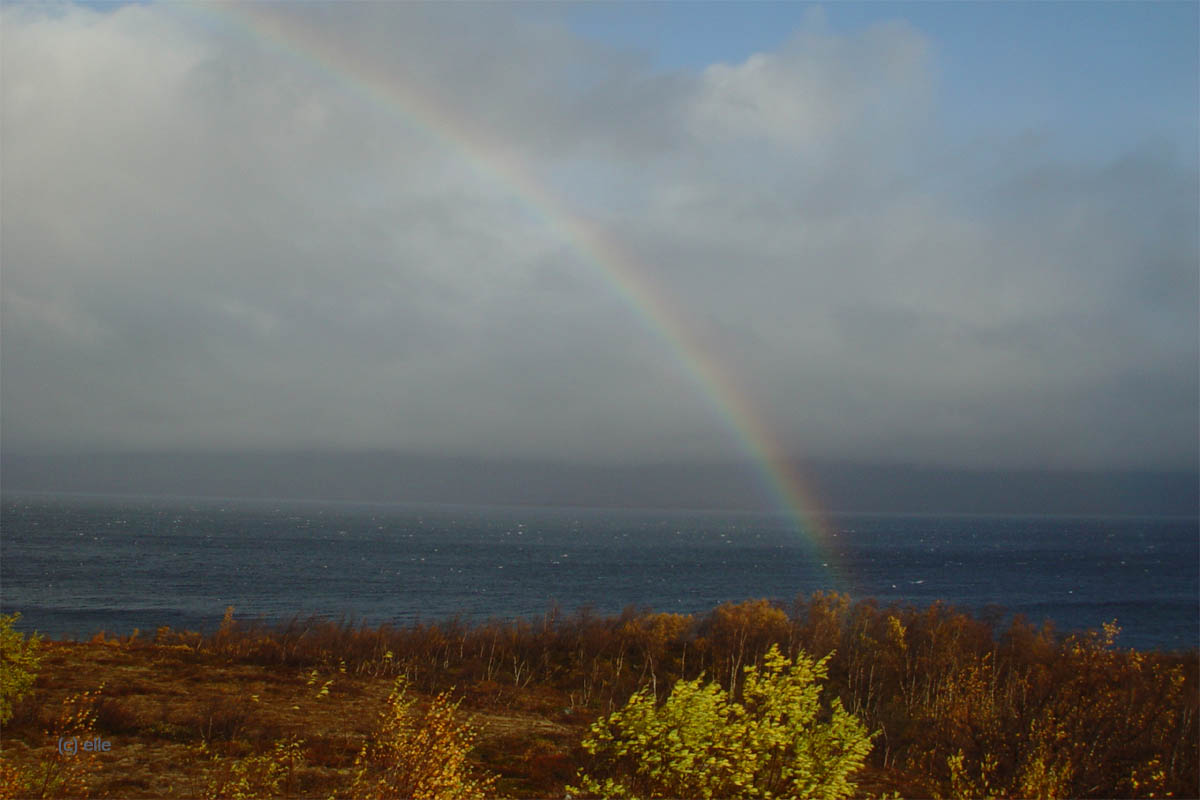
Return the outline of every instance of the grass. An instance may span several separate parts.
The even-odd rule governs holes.
[[[473,769],[499,777],[490,794],[512,797],[560,797],[588,758],[580,745],[591,723],[621,706],[637,690],[647,686],[662,699],[676,680],[705,674],[736,694],[743,667],[759,663],[772,644],[791,656],[802,650],[820,657],[833,651],[827,689],[879,736],[857,783],[863,797],[896,791],[903,796],[1196,796],[1200,790],[1197,653],[1139,653],[1114,646],[1115,629],[1067,637],[1017,619],[1001,630],[988,621],[944,606],[889,608],[820,593],[785,605],[759,601],[721,606],[706,615],[678,616],[631,609],[618,616],[549,612],[544,619],[370,627],[312,619],[269,628],[235,621],[231,610],[219,630],[209,635],[161,629],[152,638],[95,636],[89,641],[43,641],[37,681],[0,732],[0,756],[5,768],[65,775],[45,793],[58,796],[161,797],[239,796],[231,787],[248,774],[272,795],[323,798],[345,793],[355,782],[356,760],[373,735],[398,677],[421,712],[445,691],[477,734],[468,758]],[[57,754],[57,730],[84,730],[112,743],[110,751],[71,761]],[[64,727],[64,709],[90,691],[89,720]],[[300,758],[281,761],[276,746],[297,740]]]
[[[57,710],[66,699],[101,685],[96,707],[95,733],[113,745],[97,759],[86,782],[90,795],[100,797],[201,797],[211,768],[202,747],[222,756],[242,756],[268,750],[279,740],[302,738],[305,764],[297,778],[294,797],[325,797],[349,783],[356,755],[373,730],[375,719],[393,684],[385,677],[318,669],[315,683],[312,670],[229,663],[227,657],[149,642],[44,642],[42,668],[33,692],[17,704],[15,714],[3,731],[3,757],[12,764],[27,767],[55,759],[58,738],[52,736]],[[488,711],[489,698],[484,696],[484,708],[474,705],[480,737],[475,755],[478,764],[500,774],[500,793],[523,796],[553,796],[559,773],[565,777],[569,751],[582,736],[584,718],[570,726],[526,710]],[[332,681],[325,695],[319,693],[327,681]],[[531,772],[525,765],[541,760]]]

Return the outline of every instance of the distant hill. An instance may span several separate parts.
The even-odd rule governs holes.
[[[671,464],[588,465],[524,460],[475,460],[385,452],[361,453],[288,452],[284,453],[122,453],[63,455],[5,453],[0,460],[0,488],[5,492],[60,492],[485,504],[715,509],[772,511],[777,507],[757,467],[747,464]],[[933,466],[886,464],[815,463],[804,467],[805,492],[822,510],[933,513],[1145,514],[1196,515],[1200,506],[1200,474],[1193,470],[1101,472],[1028,470],[964,470]]]

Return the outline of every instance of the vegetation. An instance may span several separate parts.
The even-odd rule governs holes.
[[[210,757],[211,764],[206,771],[206,784],[200,796],[203,800],[253,800],[266,797],[293,796],[298,768],[304,764],[303,742],[296,739],[287,739],[275,743],[274,747],[269,751],[240,758],[222,758],[211,751],[207,744],[202,742],[199,748],[201,757]]]
[[[227,618],[212,635],[162,628],[154,637],[96,635],[91,642],[42,642],[37,680],[23,697],[12,694],[12,714],[0,736],[0,793],[8,796],[235,797],[241,795],[303,797],[411,792],[398,765],[426,746],[437,749],[437,764],[454,765],[453,792],[430,789],[428,796],[562,797],[571,783],[592,791],[609,779],[642,797],[654,794],[615,744],[640,731],[670,740],[671,730],[705,759],[737,746],[723,731],[771,717],[771,703],[790,710],[755,733],[753,774],[728,770],[689,776],[699,797],[738,778],[748,785],[738,796],[816,794],[816,790],[787,788],[781,765],[840,787],[829,795],[898,793],[906,797],[1107,797],[1196,796],[1200,783],[1198,654],[1120,650],[1115,625],[1090,634],[1060,636],[1048,625],[966,614],[947,607],[886,607],[833,594],[817,594],[786,605],[761,601],[725,605],[697,617],[630,610],[612,617],[552,611],[540,619],[379,627],[302,619],[274,628]],[[58,731],[110,739],[112,751],[71,759],[57,752]],[[837,718],[844,768],[813,745]],[[682,749],[660,748],[662,775],[687,768]],[[873,732],[869,754],[857,754],[862,730]]]
[[[38,649],[41,637],[34,635],[27,638],[12,627],[19,618],[19,614],[8,615],[0,614],[0,724],[7,722],[13,715],[13,706],[33,685],[39,665]]]
[[[635,692],[624,708],[594,723],[582,745],[596,762],[581,774],[581,787],[568,789],[603,798],[664,797],[711,798],[739,797],[768,798],[800,797],[827,800],[849,796],[855,787],[850,777],[861,768],[872,740],[863,726],[834,699],[827,711],[828,719],[817,719],[822,710],[817,680],[825,678],[827,657],[817,662],[802,653],[793,664],[772,644],[761,667],[746,666],[741,702],[731,699],[718,683],[679,680],[661,707],[648,687]]]
[[[55,745],[50,756],[35,761],[15,764],[0,760],[0,798],[24,798],[85,797],[89,790],[89,780],[98,767],[97,752],[78,748],[79,742],[94,741],[97,717],[96,706],[98,692],[84,691],[64,698],[54,722],[45,730],[45,736]],[[70,739],[76,747],[72,752],[58,743]]]
[[[376,735],[364,744],[355,763],[356,773],[348,796],[365,800],[472,800],[485,797],[495,784],[495,777],[477,777],[466,758],[478,733],[470,724],[457,718],[456,713],[459,703],[450,699],[448,693],[439,693],[424,711],[417,711],[403,678],[399,678],[387,700]]]

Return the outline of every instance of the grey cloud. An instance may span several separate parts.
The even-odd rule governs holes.
[[[321,35],[339,53],[434,104],[488,152],[465,151],[400,106],[359,92],[309,58],[218,23],[200,25],[167,6],[132,6],[106,11],[7,6],[3,11],[3,439],[6,449],[389,448],[465,456],[637,462],[738,457],[736,437],[687,367],[689,358],[716,365],[794,453],[832,459],[901,459],[973,466],[1192,467],[1197,437],[1197,177],[1194,163],[1153,146],[1106,163],[1056,161],[1019,135],[1010,146],[977,153],[936,129],[937,75],[926,37],[900,22],[842,36],[811,19],[782,49],[694,74],[656,72],[635,55],[585,43],[537,9],[401,4],[300,5],[261,10]],[[509,180],[511,167],[549,183],[569,209],[619,243],[684,321],[697,350],[680,353],[614,278],[569,240],[557,211],[533,206]]]

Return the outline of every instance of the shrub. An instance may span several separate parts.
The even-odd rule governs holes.
[[[58,719],[47,733],[52,742],[72,739],[75,746],[73,750],[57,746],[52,756],[27,765],[19,765],[0,762],[0,798],[87,798],[90,790],[89,784],[97,769],[96,752],[81,749],[78,744],[95,739],[96,705],[100,690],[84,692],[65,698]]]
[[[655,797],[774,797],[834,798],[849,795],[855,788],[851,777],[862,765],[871,748],[871,734],[835,699],[826,709],[821,702],[819,681],[825,679],[828,657],[815,661],[801,652],[794,663],[771,646],[761,667],[745,667],[741,703],[734,701],[717,682],[679,681],[661,707],[646,688],[634,694],[624,708],[595,723],[582,747],[595,758],[594,770],[580,773],[580,786],[569,791],[610,798]]]
[[[207,784],[201,796],[205,800],[255,800],[253,798],[290,796],[294,790],[296,772],[304,762],[301,742],[294,739],[277,742],[270,752],[252,755],[238,759],[224,759],[212,757],[212,767],[207,774]],[[213,755],[206,744],[200,744],[201,755]]]
[[[365,800],[391,800],[401,798],[416,800],[472,800],[485,797],[496,781],[495,777],[477,775],[466,758],[478,733],[470,723],[454,718],[459,704],[450,700],[448,693],[440,693],[423,712],[416,710],[414,700],[408,696],[406,683],[402,678],[397,680],[383,711],[375,737],[364,744],[355,762],[355,776],[348,796]]]
[[[33,685],[40,662],[38,651],[41,639],[36,633],[27,638],[11,626],[20,618],[19,614],[6,615],[0,614],[0,723],[7,722],[13,715],[14,705]]]

